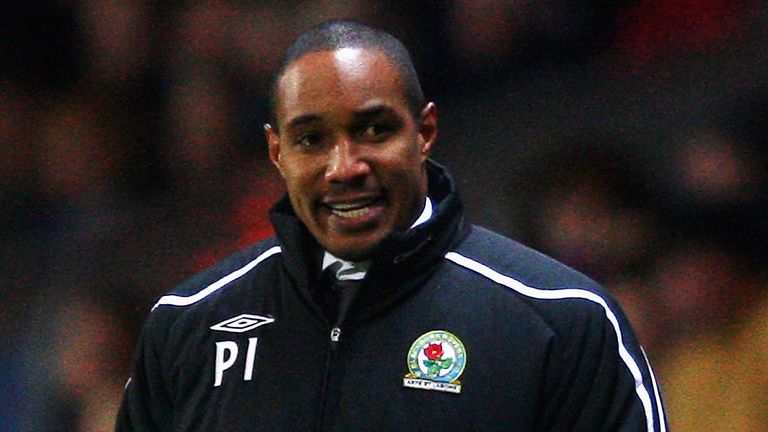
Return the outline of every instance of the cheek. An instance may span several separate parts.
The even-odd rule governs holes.
[[[301,210],[310,206],[315,197],[319,192],[319,186],[317,182],[318,176],[315,169],[307,164],[297,160],[285,160],[282,172],[284,181],[289,195],[294,208]]]
[[[414,186],[413,182],[419,182],[422,176],[423,166],[423,158],[415,145],[411,145],[400,148],[398,152],[392,154],[392,156],[386,160],[387,170],[390,174],[391,179],[398,188],[409,188]]]
[[[315,174],[318,169],[318,162],[312,158],[291,152],[292,153],[284,153],[281,159],[281,173],[285,181],[288,186],[294,185],[299,186],[306,185]]]
[[[301,172],[298,172],[292,168],[290,163],[284,163],[281,170],[281,173],[287,189],[291,196],[295,195],[302,190],[302,179]]]
[[[381,162],[386,165],[390,172],[401,172],[405,173],[418,170],[421,166],[423,162],[423,157],[416,142],[407,139],[406,141],[400,142],[396,145],[391,147],[387,151],[382,154]]]

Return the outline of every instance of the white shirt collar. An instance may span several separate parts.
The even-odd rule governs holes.
[[[323,272],[330,266],[337,262],[342,264],[336,272],[336,278],[339,280],[362,280],[365,276],[371,261],[353,262],[344,260],[337,257],[325,250],[323,258],[321,269]],[[417,226],[422,224],[430,219],[433,213],[433,206],[430,198],[426,197],[424,207],[420,215],[411,226],[409,230]]]
[[[421,214],[416,220],[410,227],[409,229],[413,229],[417,226],[422,224],[431,218],[433,212],[433,208],[431,200],[429,197],[426,197],[424,207]]]

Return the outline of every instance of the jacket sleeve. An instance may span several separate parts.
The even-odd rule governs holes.
[[[601,302],[571,301],[578,302],[577,312],[567,327],[553,338],[550,348],[545,387],[547,396],[541,418],[542,425],[536,430],[557,431],[666,432],[666,421],[663,406],[654,376],[628,322],[617,305],[609,297]]]
[[[153,432],[170,431],[173,413],[173,405],[167,388],[167,378],[164,374],[161,360],[162,354],[158,349],[160,345],[155,342],[159,338],[156,333],[157,317],[153,311],[145,324],[134,355],[131,376],[128,381],[125,388],[122,401],[117,415],[116,432]]]

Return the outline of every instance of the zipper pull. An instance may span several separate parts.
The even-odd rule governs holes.
[[[339,327],[335,327],[331,330],[330,335],[330,339],[332,343],[332,347],[335,349],[339,341],[341,333],[341,329]]]

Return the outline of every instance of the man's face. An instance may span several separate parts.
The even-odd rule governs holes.
[[[325,249],[338,257],[350,260],[368,259],[377,245],[394,231],[407,229],[422,208],[427,191],[425,163],[436,137],[436,107],[428,103],[417,120],[408,108],[404,87],[397,68],[380,52],[367,49],[341,49],[306,54],[291,64],[278,81],[276,116],[279,132],[265,125],[270,157],[284,178],[293,208],[312,234]]]

